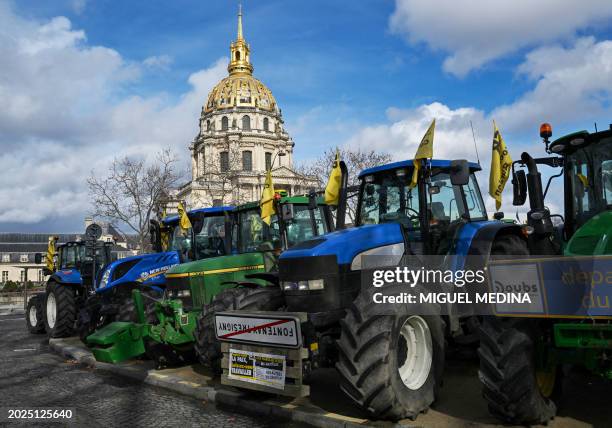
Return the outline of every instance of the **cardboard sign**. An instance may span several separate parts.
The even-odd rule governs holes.
[[[263,385],[283,390],[285,383],[286,365],[285,356],[267,354],[240,350],[230,349],[229,356],[229,363],[228,378]]]

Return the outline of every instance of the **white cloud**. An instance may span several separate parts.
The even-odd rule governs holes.
[[[163,70],[168,70],[173,62],[173,58],[168,55],[160,55],[158,56],[152,56],[148,57],[143,61],[143,65],[144,65],[150,68],[155,68]]]
[[[71,4],[72,6],[73,11],[78,15],[82,14],[84,11],[87,5],[87,0],[72,0]]]
[[[458,76],[463,76],[491,61],[522,48],[573,37],[577,31],[592,25],[606,24],[612,13],[612,2],[605,0],[591,0],[586,2],[577,0],[541,0],[537,1],[521,0],[482,0],[462,1],[396,0],[396,7],[389,21],[391,32],[405,36],[409,43],[424,43],[431,48],[448,54],[443,65],[444,70]]]
[[[82,218],[90,208],[85,180],[92,169],[103,174],[113,157],[129,155],[151,156],[163,147],[172,146],[187,167],[187,146],[197,132],[199,113],[209,91],[216,82],[226,75],[227,58],[219,59],[208,68],[189,75],[190,89],[173,102],[163,94],[147,97],[117,97],[126,84],[140,78],[144,69],[122,57],[119,52],[105,47],[88,45],[84,31],[72,28],[71,22],[66,17],[56,17],[44,23],[18,17],[5,2],[0,4],[0,55],[3,59],[3,68],[0,74],[0,98],[4,106],[0,110],[0,189],[0,222],[34,223],[53,218],[64,218],[62,224],[76,231],[80,230]]]
[[[608,40],[596,42],[594,38],[579,38],[572,47],[566,48],[558,45],[541,47],[529,53],[524,63],[519,66],[518,72],[536,81],[534,89],[522,95],[511,104],[498,107],[492,112],[492,116],[504,123],[507,128],[512,130],[535,129],[540,122],[549,121],[554,124],[573,122],[592,123],[597,117],[608,116],[612,113],[610,106],[612,99],[612,41]]]
[[[436,118],[435,137],[435,156],[442,158],[467,158],[474,161],[476,157],[470,123],[473,123],[479,153],[489,147],[488,143],[493,131],[487,134],[483,133],[491,127],[486,120],[483,111],[469,107],[452,109],[441,103],[435,102],[406,110],[391,108],[387,110],[387,116],[392,124],[384,124],[362,128],[347,141],[346,145],[378,150],[390,153],[398,160],[412,158],[421,140],[432,120]]]

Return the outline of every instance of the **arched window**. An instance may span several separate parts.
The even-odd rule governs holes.
[[[269,120],[266,116],[266,118],[264,118],[263,123],[263,127],[264,131],[269,131]]]
[[[224,116],[221,121],[221,128],[223,131],[227,131],[229,127],[229,121],[228,117]]]
[[[251,129],[250,117],[248,115],[244,115],[242,119],[242,129],[245,131],[250,131]]]
[[[250,151],[244,151],[242,152],[242,156],[243,170],[246,171],[252,171],[252,152]]]
[[[240,51],[237,51],[235,56],[237,61],[241,60],[240,59]]]
[[[270,170],[272,165],[272,153],[268,152],[266,152],[265,155],[265,166],[266,170]]]
[[[211,124],[210,120],[207,121],[207,125],[206,127],[207,131],[210,131],[211,129]]]
[[[220,152],[220,170],[221,172],[225,172],[229,171],[229,153],[226,151],[222,151],[224,152]]]

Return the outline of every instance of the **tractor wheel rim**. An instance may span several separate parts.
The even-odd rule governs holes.
[[[37,309],[35,305],[34,305],[30,307],[28,315],[29,317],[29,321],[31,326],[36,326],[38,322],[37,317]]]
[[[418,390],[426,381],[429,376],[433,359],[433,352],[431,335],[430,330],[425,320],[419,316],[411,316],[404,321],[400,331],[397,348],[398,356],[398,371],[403,384],[408,388],[412,390]]]
[[[50,293],[47,298],[46,310],[48,327],[54,328],[56,321],[57,308],[56,301],[54,294]]]

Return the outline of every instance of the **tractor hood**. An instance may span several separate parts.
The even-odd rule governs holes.
[[[177,264],[180,263],[178,253],[174,251],[169,252],[145,254],[121,259],[106,265],[101,274],[99,284],[96,292],[105,292],[116,287],[127,284],[142,284],[151,286],[158,288],[166,283],[164,275],[168,269]]]
[[[605,211],[596,215],[590,219],[582,226],[577,230],[569,241],[565,249],[565,255],[571,256],[574,255],[612,255],[612,211]]]
[[[356,255],[368,250],[375,248],[404,242],[400,224],[394,223],[384,223],[386,224],[366,225],[337,231],[305,241],[283,252],[280,257],[281,260],[296,258],[301,258],[323,256],[336,256],[338,264],[350,264]]]

